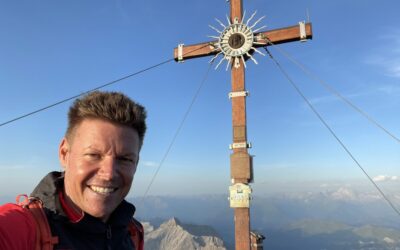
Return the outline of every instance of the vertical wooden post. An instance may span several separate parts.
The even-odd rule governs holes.
[[[235,238],[235,250],[250,250],[250,212],[249,208],[234,208]],[[233,143],[247,142],[246,108],[246,97],[244,96],[232,98],[232,115],[233,137]],[[232,66],[231,70],[232,92],[240,92],[245,91],[245,71],[243,63],[241,61],[239,67]],[[242,18],[242,0],[231,0],[230,18],[232,23],[234,23],[235,17],[239,23]],[[236,178],[232,175],[234,183],[243,183],[247,185],[248,181],[246,178]],[[233,148],[233,154],[240,152],[247,153],[247,148]]]
[[[238,97],[232,98],[232,115],[233,137],[233,143],[247,142],[246,110],[246,96],[240,96]],[[234,208],[235,236],[235,242],[236,250],[250,250],[250,213],[249,208]],[[232,92],[238,92],[245,91],[245,74],[244,67],[241,62],[241,64],[239,68],[232,67],[231,75],[232,87]],[[248,184],[248,178],[236,178],[232,175],[234,184],[241,183]],[[233,148],[233,154],[242,153],[247,153],[247,148]]]
[[[243,12],[242,5],[242,0],[231,0],[230,9],[230,13],[231,23],[233,23],[234,18],[237,17],[239,22],[241,21]]]

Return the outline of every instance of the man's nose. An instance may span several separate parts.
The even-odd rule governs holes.
[[[117,165],[117,160],[113,157],[105,157],[102,162],[98,174],[99,172],[100,177],[105,180],[111,180],[115,177],[116,173]]]

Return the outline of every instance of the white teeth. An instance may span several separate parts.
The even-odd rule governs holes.
[[[102,194],[109,194],[111,193],[116,189],[114,188],[99,187],[97,186],[90,186],[91,189],[96,192]]]

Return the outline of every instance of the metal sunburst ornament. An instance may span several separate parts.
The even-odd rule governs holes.
[[[239,22],[237,18],[234,19],[232,24],[227,15],[228,26],[226,25],[216,18],[215,20],[225,29],[221,31],[211,25],[208,26],[216,31],[220,36],[208,36],[219,40],[215,43],[216,49],[220,51],[212,58],[210,62],[214,61],[220,54],[222,57],[215,68],[216,70],[225,59],[227,62],[226,71],[231,64],[236,68],[240,67],[240,61],[241,59],[245,68],[246,66],[246,60],[250,59],[256,64],[258,64],[252,55],[254,51],[261,55],[265,56],[265,54],[256,49],[252,44],[261,44],[256,41],[254,33],[266,27],[264,26],[254,29],[261,20],[265,18],[265,16],[263,16],[256,21],[250,25],[251,20],[255,17],[257,11],[255,11],[245,23],[245,11],[241,22]]]

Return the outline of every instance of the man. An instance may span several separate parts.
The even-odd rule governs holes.
[[[137,249],[132,241],[129,231],[135,210],[134,206],[124,200],[130,189],[137,166],[141,147],[146,129],[146,113],[143,107],[122,94],[113,92],[100,92],[96,91],[76,100],[70,108],[68,116],[68,127],[66,133],[59,146],[59,159],[64,172],[52,172],[45,176],[32,193],[30,197],[36,197],[42,201],[44,209],[52,235],[58,237],[53,249]],[[14,204],[6,204],[0,208],[0,249],[34,249],[38,242],[36,238],[38,230],[35,222],[26,209]]]

